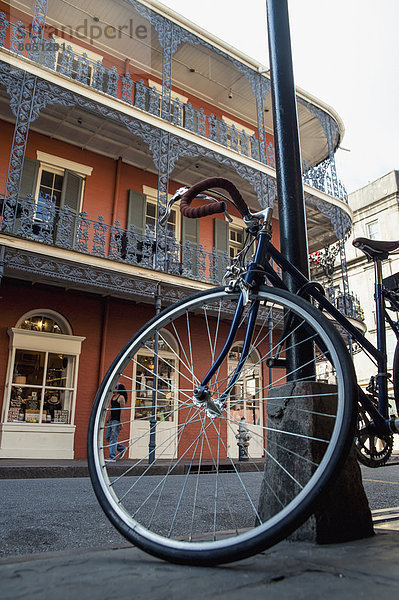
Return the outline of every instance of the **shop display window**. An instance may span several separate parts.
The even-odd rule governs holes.
[[[230,395],[230,413],[238,424],[243,416],[245,419],[246,423],[253,425],[261,425],[261,414],[259,400],[263,395],[262,384],[261,371],[257,355],[254,350],[250,356],[246,366],[234,386]],[[236,367],[241,356],[242,345],[236,345],[231,350],[229,354],[229,371],[231,375]]]
[[[158,364],[157,389],[156,394],[153,393],[154,383],[154,357],[145,355],[137,355],[136,378],[136,392],[135,419],[148,420],[153,416],[153,405],[157,421],[174,421],[174,409],[173,405],[174,399],[172,374],[174,373],[174,359],[163,360],[162,358],[158,358]]]
[[[174,411],[174,404],[176,399],[177,381],[175,381],[176,374],[177,350],[176,339],[164,328],[160,333],[157,342],[158,353],[156,394],[154,387],[155,353],[155,339],[149,339],[146,344],[147,352],[139,353],[135,359],[134,383],[135,401],[135,420],[149,421],[155,415],[158,422],[171,422],[175,420]]]
[[[16,349],[15,354],[8,417],[8,422],[46,423],[70,423],[73,388],[73,377],[75,365],[75,356],[42,351],[37,351],[21,349]]]

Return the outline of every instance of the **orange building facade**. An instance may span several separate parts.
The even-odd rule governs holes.
[[[215,175],[232,180],[253,210],[275,205],[274,237],[278,245],[278,228],[272,115],[269,73],[262,66],[155,2],[128,0],[88,0],[83,13],[78,3],[58,0],[21,1],[16,8],[0,1],[0,188],[1,192],[0,251],[1,284],[0,341],[0,458],[85,458],[88,420],[95,393],[113,358],[127,341],[154,314],[157,297],[165,307],[193,292],[219,285],[226,266],[242,247],[244,230],[238,214],[231,213],[231,223],[221,215],[196,221],[185,219],[174,208],[165,229],[159,223],[167,201],[178,188]],[[312,253],[344,238],[352,221],[344,190],[336,175],[334,155],[343,134],[342,122],[333,110],[298,89],[297,96],[309,244]],[[146,428],[146,397],[138,388],[129,392],[129,407]],[[254,403],[243,406],[248,424],[255,427],[265,419]],[[254,368],[253,377],[267,379],[269,375]],[[190,431],[181,440],[180,453],[189,442]],[[227,446],[236,441],[226,432]],[[145,365],[145,355],[136,364]],[[158,420],[164,420],[161,405]],[[133,376],[145,378],[144,371]],[[234,351],[239,356],[239,340]]]

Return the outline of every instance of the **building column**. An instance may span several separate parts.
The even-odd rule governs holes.
[[[14,98],[17,98],[17,102],[11,103],[16,118],[6,182],[5,198],[2,210],[3,223],[1,228],[7,232],[12,232],[17,214],[18,201],[27,142],[31,122],[37,118],[39,113],[35,104],[37,77],[27,72],[19,73],[19,80],[14,92]],[[47,12],[48,0],[35,0],[30,38],[29,40],[30,46],[28,57],[34,60],[43,39],[44,28]],[[16,30],[12,29],[12,35],[16,35]]]

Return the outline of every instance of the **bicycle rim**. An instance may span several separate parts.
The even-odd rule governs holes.
[[[193,391],[218,355],[227,334],[238,296],[220,289],[195,295],[163,311],[134,336],[113,362],[97,394],[90,420],[88,442],[89,469],[95,492],[107,516],[124,536],[145,551],[170,561],[186,564],[216,564],[245,558],[281,540],[309,516],[313,505],[346,457],[354,425],[354,374],[344,343],[332,325],[310,304],[286,292],[265,287],[258,295],[260,307],[250,353],[227,403],[215,417],[209,405],[199,405],[194,402]],[[104,436],[111,394],[118,382],[124,382],[130,401],[123,411],[120,443],[128,447],[128,459],[115,465],[105,462],[109,450]],[[208,385],[213,400],[220,397],[239,358],[248,311],[246,307],[234,342],[226,359]],[[304,332],[299,343],[311,343],[314,353],[315,374],[302,376],[308,365],[284,366],[284,357],[290,354],[293,330]],[[286,317],[291,317],[291,336],[283,333]],[[278,347],[280,362],[272,368],[267,360],[276,355]]]

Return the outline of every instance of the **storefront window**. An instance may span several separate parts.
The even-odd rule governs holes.
[[[70,423],[75,357],[70,355],[20,349],[16,349],[15,353],[10,402],[8,414],[8,422],[19,421],[33,423]]]
[[[40,331],[50,333],[67,333],[62,330],[60,325],[55,319],[48,316],[35,314],[24,319],[20,326],[23,329],[34,331]]]
[[[168,331],[162,330],[158,340],[158,359],[156,383],[156,394],[154,388],[154,378],[155,356],[151,350],[154,346],[154,340],[149,340],[146,345],[148,352],[136,356],[135,365],[135,420],[150,420],[155,413],[157,421],[174,421],[174,405],[176,385],[175,379],[176,369],[176,344],[174,339]]]
[[[261,425],[261,414],[259,400],[262,396],[261,370],[257,354],[254,350],[248,359],[246,364],[239,378],[235,384],[230,395],[230,413],[237,424],[241,419],[243,416],[248,424],[257,425]],[[231,350],[229,354],[229,368],[230,374],[234,371],[241,356],[242,345],[236,345]]]
[[[73,424],[78,364],[82,341],[86,338],[71,335],[72,331],[66,319],[53,311],[44,309],[29,312],[20,319],[15,327],[9,329],[10,342],[9,359],[2,423],[68,424]]]

